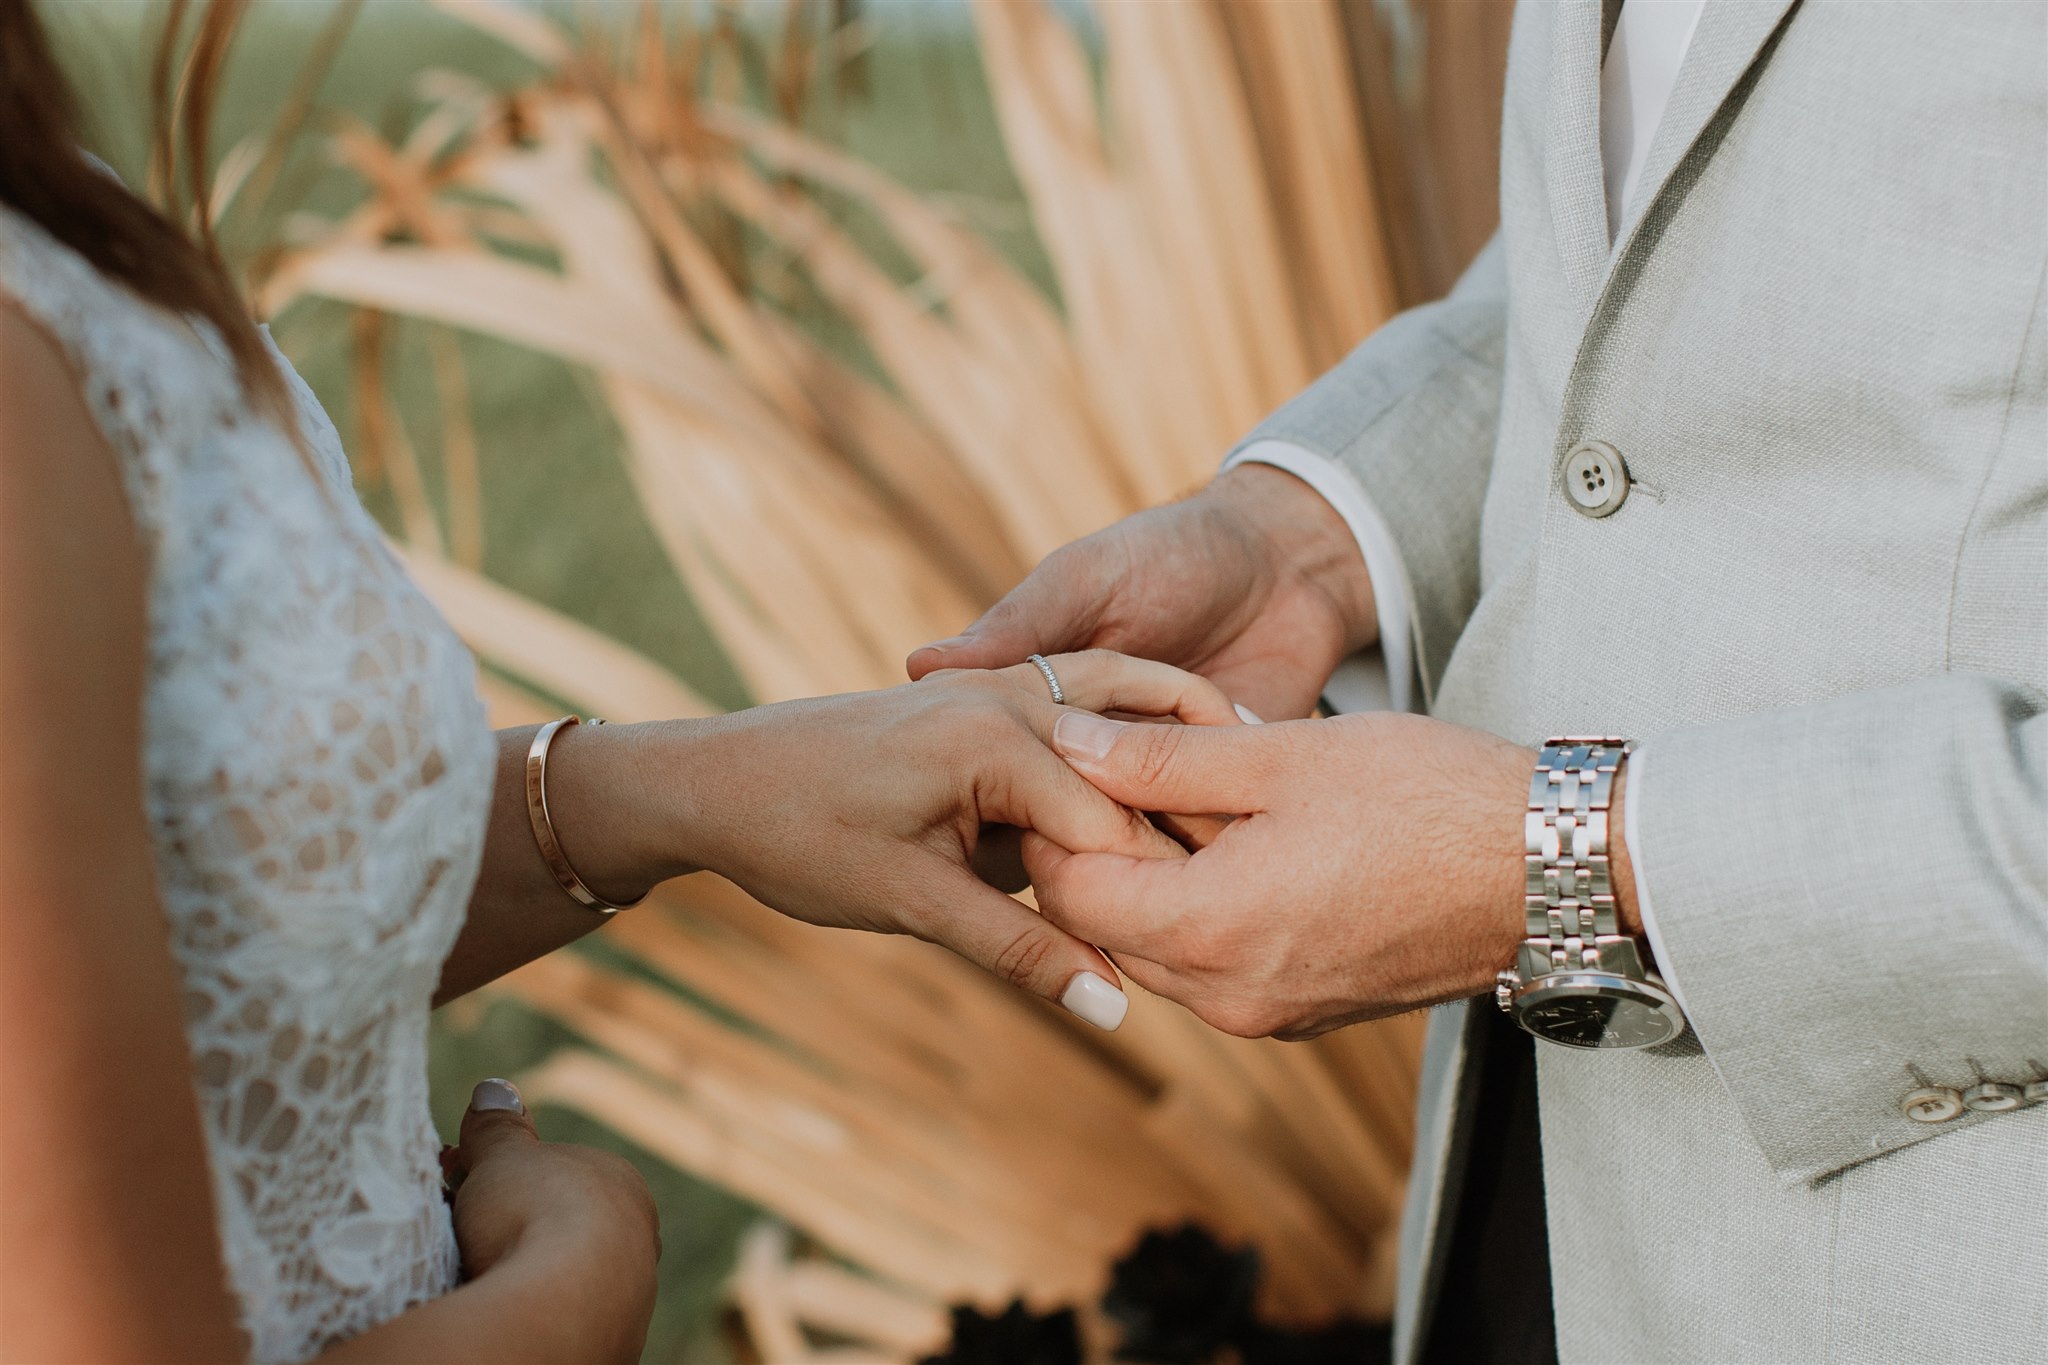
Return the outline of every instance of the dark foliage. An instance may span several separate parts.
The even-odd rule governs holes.
[[[1391,1333],[1385,1325],[1348,1320],[1309,1330],[1290,1330],[1258,1323],[1253,1310],[1261,1268],[1256,1249],[1225,1247],[1203,1228],[1192,1225],[1150,1231],[1116,1266],[1101,1308],[1124,1332],[1116,1358],[1138,1365],[1386,1365],[1391,1359]],[[949,1353],[923,1361],[920,1365],[1078,1365],[1081,1357],[1076,1321],[1072,1309],[1035,1317],[1018,1301],[994,1318],[962,1305],[953,1309],[954,1337]]]
[[[1104,1312],[1124,1329],[1121,1358],[1153,1365],[1199,1365],[1213,1358],[1223,1346],[1241,1339],[1252,1325],[1252,1306],[1261,1266],[1255,1249],[1227,1249],[1205,1230],[1191,1224],[1175,1229],[1148,1231],[1134,1250],[1114,1267],[1112,1284],[1103,1301]]]
[[[1019,1299],[998,1315],[987,1316],[971,1306],[961,1305],[953,1308],[953,1339],[946,1354],[927,1358],[921,1365],[1079,1365],[1082,1359],[1076,1315],[1070,1307],[1042,1315],[1032,1314]]]
[[[1392,1358],[1391,1329],[1386,1325],[1349,1320],[1316,1329],[1297,1332],[1255,1325],[1240,1342],[1240,1365],[1388,1365]]]

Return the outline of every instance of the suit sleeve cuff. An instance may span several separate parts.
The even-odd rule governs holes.
[[[1983,675],[1952,673],[1661,732],[1634,755],[1625,791],[1624,828],[1650,945],[1704,1052],[1780,1181],[1799,1184],[1902,1147],[2002,1120],[1996,1107],[1976,1107],[1922,1123],[1902,1107],[1916,1085],[1966,1089],[1982,1078],[2027,1081],[2048,1031],[2048,856],[2040,839],[2048,781],[2048,720],[2036,691]]]
[[[1385,665],[1388,710],[1411,711],[1416,693],[1410,584],[1400,551],[1389,527],[1358,481],[1341,463],[1289,442],[1268,439],[1254,441],[1232,454],[1222,467],[1226,470],[1248,462],[1274,466],[1302,480],[1321,495],[1342,518],[1360,547],[1370,579],[1378,625],[1379,645]],[[1343,711],[1367,708],[1342,706]]]

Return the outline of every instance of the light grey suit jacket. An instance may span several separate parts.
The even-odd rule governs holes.
[[[1414,589],[1415,643],[1434,714],[1531,743],[1552,732],[1624,733],[1644,740],[1634,771],[1639,866],[1694,1033],[1654,1052],[1581,1053],[1540,1046],[1540,1098],[1557,1328],[1565,1360],[1853,1361],[2048,1358],[2048,1104],[1921,1125],[1900,1113],[1916,1071],[1938,1086],[2031,1078],[2048,1057],[2048,7],[2038,4],[1716,0],[1707,5],[1641,182],[1642,215],[1609,251],[1597,129],[1599,0],[1524,0],[1514,26],[1506,98],[1499,235],[1449,300],[1399,317],[1253,434],[1322,452],[1352,470],[1392,528]],[[1463,1010],[1434,1021],[1404,1244],[1399,1352],[1435,1292]],[[1583,436],[1618,446],[1636,485],[1612,518],[1583,518],[1559,491],[1563,452]]]

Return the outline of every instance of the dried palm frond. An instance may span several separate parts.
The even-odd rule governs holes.
[[[1391,312],[1393,291],[1336,0],[1102,5],[1105,110],[1082,41],[1043,0],[979,0],[975,16],[1003,135],[1061,290],[1057,305],[953,214],[797,127],[697,91],[737,88],[744,44],[727,10],[701,31],[645,8],[618,36],[574,35],[537,11],[473,0],[441,6],[529,55],[546,74],[502,98],[445,75],[420,83],[430,111],[399,144],[347,125],[335,148],[372,186],[366,203],[272,263],[265,308],[312,295],[431,323],[455,497],[445,550],[394,413],[366,388],[360,408],[399,496],[410,566],[489,665],[491,702],[508,722],[538,713],[529,688],[626,718],[704,712],[706,704],[660,667],[476,574],[483,530],[462,370],[443,328],[485,333],[586,369],[624,434],[629,474],[650,526],[752,695],[763,700],[896,683],[907,649],[958,628],[1052,548],[1202,481],[1227,443]],[[881,1284],[751,1241],[736,1292],[762,1352],[812,1352],[805,1326],[859,1340],[875,1359],[903,1359],[929,1345],[940,1303],[1087,1300],[1141,1228],[1194,1218],[1262,1250],[1270,1312],[1296,1320],[1386,1310],[1420,1024],[1396,1019],[1298,1046],[1224,1038],[1173,1005],[1140,995],[1122,1032],[1099,1036],[924,944],[818,931],[773,915],[715,878],[673,884],[606,936],[640,971],[557,954],[496,988],[564,1023],[585,1041],[525,1078],[535,1098],[579,1108],[668,1161],[737,1191]],[[827,58],[855,45],[802,30],[792,9],[776,91],[786,120]],[[828,313],[836,332],[782,306],[788,285]]]

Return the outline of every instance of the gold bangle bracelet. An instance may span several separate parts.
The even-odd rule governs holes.
[[[581,722],[582,718],[572,714],[543,725],[535,735],[527,755],[525,769],[525,790],[529,819],[540,855],[559,886],[577,903],[605,915],[631,908],[645,899],[645,895],[623,904],[612,903],[596,895],[575,872],[562,849],[551,821],[546,794],[546,768],[551,746],[560,732]],[[590,718],[590,725],[603,725],[602,719]]]

